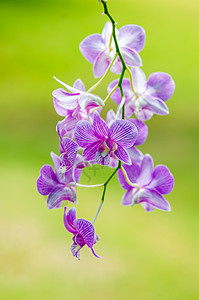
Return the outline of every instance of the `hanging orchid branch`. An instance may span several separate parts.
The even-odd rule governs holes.
[[[173,94],[175,87],[174,81],[169,74],[161,72],[152,73],[147,80],[145,75],[141,68],[142,62],[140,55],[145,43],[145,32],[143,28],[137,25],[125,25],[118,30],[115,21],[108,11],[107,0],[98,1],[103,5],[104,13],[111,21],[106,23],[101,34],[93,34],[85,38],[80,44],[80,50],[83,55],[93,66],[93,73],[96,78],[100,78],[98,82],[87,90],[80,78],[71,86],[54,77],[56,81],[66,89],[60,88],[53,91],[53,102],[57,114],[65,118],[57,123],[57,131],[59,138],[59,156],[53,153],[51,155],[54,165],[54,169],[49,165],[45,165],[41,168],[39,177],[37,181],[37,187],[40,194],[48,196],[47,201],[47,209],[60,208],[67,203],[77,204],[76,188],[103,188],[101,200],[94,218],[92,222],[76,218],[76,208],[64,209],[64,225],[67,231],[73,234],[73,243],[71,247],[72,254],[79,259],[81,248],[87,245],[95,257],[102,258],[95,253],[93,246],[99,241],[99,236],[95,234],[94,224],[105,200],[106,191],[109,183],[117,172],[119,182],[126,191],[122,199],[122,205],[129,206],[141,204],[147,212],[159,209],[167,211],[171,209],[169,204],[163,195],[171,192],[174,184],[174,179],[168,168],[163,165],[159,165],[154,168],[152,157],[148,154],[143,155],[137,147],[145,142],[148,135],[148,128],[145,122],[151,118],[153,114],[164,115],[169,113],[166,102]],[[111,175],[103,183],[92,185],[84,185],[79,183],[83,169],[97,165],[107,166],[114,169]],[[108,85],[106,98],[102,100],[100,96],[93,94],[93,92],[109,74],[110,71],[120,76]],[[116,113],[112,109],[107,112],[106,123],[100,116],[101,109],[110,98],[118,105]],[[124,77],[126,71],[130,79]]]

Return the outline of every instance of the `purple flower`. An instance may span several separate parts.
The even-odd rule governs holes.
[[[110,154],[114,153],[117,158],[125,163],[130,164],[131,162],[129,155],[126,149],[132,147],[136,140],[137,136],[137,130],[134,124],[128,121],[122,120],[117,120],[113,122],[109,128],[103,119],[100,117],[98,112],[94,112],[93,126],[87,121],[79,121],[76,126],[75,133],[75,137],[76,141],[80,147],[85,148],[83,152],[83,156],[87,161],[94,160],[99,164],[104,165],[108,165],[110,161]]]
[[[74,235],[73,238],[73,243],[71,247],[71,251],[73,256],[77,257],[78,261],[80,258],[80,249],[86,245],[90,248],[92,252],[97,258],[102,258],[96,254],[93,248],[94,244],[99,240],[99,237],[95,234],[95,230],[93,224],[90,222],[86,220],[82,219],[76,219],[76,211],[75,207],[70,208],[66,215],[66,210],[67,208],[65,206],[64,211],[64,217],[63,219],[65,228],[71,233]]]
[[[134,112],[136,116],[139,120],[145,121],[151,118],[154,113],[160,115],[165,115],[169,113],[168,107],[165,103],[173,94],[175,88],[175,84],[172,78],[169,74],[161,72],[152,73],[147,80],[145,74],[140,68],[136,67],[131,69],[133,80],[133,85],[135,93],[131,89],[130,81],[124,77],[123,81],[123,85],[124,93],[126,100],[125,110],[125,114],[127,118],[131,117]],[[121,101],[121,94],[119,88],[112,94],[111,98],[119,105]],[[114,80],[108,87],[108,91],[109,93],[118,82],[118,80]]]
[[[127,151],[131,159],[131,163],[132,162],[140,163],[143,158],[143,153],[134,146],[138,146],[144,143],[148,135],[148,128],[146,124],[140,120],[133,118],[127,120],[131,122],[136,126],[137,130],[137,137],[133,146],[127,149]],[[109,126],[115,121],[116,117],[116,115],[113,110],[109,110],[107,114],[107,118],[106,119],[107,123]],[[109,164],[110,167],[114,167],[117,166],[115,162],[114,164],[114,158],[112,157],[111,161],[111,165]]]
[[[108,21],[103,28],[102,34],[94,34],[90,35],[83,40],[80,44],[80,50],[83,55],[89,62],[93,64],[93,71],[95,77],[99,77],[103,75],[109,66],[114,57],[116,52],[115,45],[112,34],[112,24]],[[143,49],[145,41],[145,32],[143,28],[137,25],[126,25],[117,30],[116,28],[116,35],[120,50],[125,62],[129,66],[142,66],[142,61],[138,53]],[[111,71],[117,74],[121,73],[122,66],[121,62],[118,57],[112,67]]]
[[[48,209],[57,208],[61,208],[63,200],[67,200],[73,203],[77,202],[76,201],[76,191],[73,185],[70,184],[75,182],[74,181],[78,182],[80,178],[82,170],[77,168],[73,173],[73,169],[66,170],[67,168],[65,165],[64,168],[61,160],[56,154],[52,153],[51,154],[54,163],[55,173],[50,165],[45,165],[41,168],[39,177],[37,180],[37,186],[38,192],[42,195],[48,195],[47,204]],[[74,172],[74,177],[73,175]]]
[[[151,211],[157,208],[161,210],[170,211],[171,210],[170,205],[162,195],[168,194],[172,191],[174,184],[174,178],[167,167],[163,165],[157,165],[153,171],[153,161],[150,155],[146,154],[143,159],[141,165],[134,163],[133,162],[131,166],[123,165],[123,167],[131,183],[135,184],[139,187],[133,187],[127,182],[123,173],[121,170],[118,170],[118,178],[123,188],[127,190],[123,197],[122,202],[123,205],[128,206],[140,203],[144,207],[146,211]]]
[[[55,77],[54,77],[57,81],[58,82],[64,86],[69,92],[66,92],[65,90],[61,88],[54,90],[52,94],[53,96],[53,100],[55,109],[58,115],[63,116],[69,116],[69,115],[77,118],[77,115],[83,115],[88,114],[89,110],[92,108],[99,106],[103,106],[104,104],[103,100],[99,97],[95,95],[89,93],[85,91],[85,87],[83,83],[80,79],[77,79],[72,87],[64,83]]]

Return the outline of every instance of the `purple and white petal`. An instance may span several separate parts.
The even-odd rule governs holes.
[[[136,145],[140,145],[144,143],[148,135],[148,128],[146,124],[140,120],[134,118],[127,120],[129,121],[135,125],[137,129],[138,134],[136,140],[134,144],[136,147]]]
[[[53,98],[53,103],[55,110],[57,114],[63,117],[67,117],[70,113],[72,111],[65,108],[62,107],[59,103],[56,98]]]
[[[102,257],[96,254],[96,253],[92,247],[91,250],[94,256],[100,259],[102,259]]]
[[[93,94],[87,93],[82,93],[79,98],[78,100],[79,104],[82,109],[83,110],[87,110],[85,111],[89,112],[89,110],[98,106],[102,106],[104,105],[104,101],[98,96]]]
[[[133,183],[137,183],[137,179],[138,179],[141,173],[141,169],[140,167],[137,163],[133,163],[130,165],[123,165],[123,167],[126,172],[128,177],[132,184]]]
[[[112,110],[114,109],[110,109],[107,113],[106,120],[106,122],[108,125],[109,126],[115,121],[116,117],[116,115],[114,111]]]
[[[85,92],[86,91],[85,86],[81,79],[77,79],[74,83],[73,86],[74,88],[80,91]]]
[[[80,95],[80,93],[68,93],[63,89],[59,88],[59,89],[54,90],[52,94],[56,102],[56,104],[63,108],[68,110],[72,110],[76,108],[78,105],[78,99]]]
[[[146,202],[141,202],[142,207],[144,208],[146,212],[150,212],[156,209],[157,208],[152,205]]]
[[[137,118],[142,121],[146,121],[150,119],[151,119],[152,115],[153,117],[153,112],[147,109],[143,109],[142,107],[142,110],[136,113],[135,111],[135,114],[136,118]]]
[[[142,66],[142,60],[140,56],[137,52],[137,51],[130,49],[132,48],[125,47],[121,47],[121,53],[126,64],[129,66],[137,67]]]
[[[109,46],[112,33],[112,26],[111,22],[108,21],[104,26],[103,30],[102,31],[102,38],[106,45],[107,46]]]
[[[101,77],[105,73],[111,62],[113,58],[107,51],[104,51],[100,53],[99,54],[96,58],[93,65],[93,71],[94,75],[96,78]]]
[[[38,192],[42,195],[48,195],[54,188],[59,183],[55,174],[52,167],[49,165],[45,165],[41,168],[40,173],[40,175],[38,179],[37,180],[37,186]]]
[[[131,188],[133,187],[128,184],[122,171],[120,169],[117,171],[118,179],[119,183],[121,184],[122,188],[128,190],[133,189]]]
[[[172,78],[169,74],[162,72],[155,72],[150,75],[147,82],[147,88],[146,93],[154,97],[162,99],[164,101],[168,100],[173,95],[175,88],[175,84]]]
[[[132,205],[133,197],[133,190],[132,188],[126,192],[123,196],[121,203],[122,205],[126,206],[130,206]]]
[[[73,223],[75,227],[79,234],[81,234],[82,238],[89,248],[92,248],[94,244],[94,231],[95,233],[94,227],[91,222],[88,221],[83,219],[76,219]]]
[[[129,155],[127,151],[121,146],[118,143],[117,148],[118,149],[114,151],[116,152],[114,152],[118,159],[127,164],[131,164],[131,160]]]
[[[119,38],[119,43],[120,47],[126,46],[139,52],[143,49],[145,42],[145,31],[141,26],[135,25],[133,25],[129,24],[131,25],[126,25],[120,28],[119,31],[118,40]]]
[[[135,91],[138,95],[144,93],[146,89],[146,83],[147,83],[145,74],[144,73],[139,67],[135,67],[131,69],[132,76],[133,82],[133,87]]]
[[[67,154],[69,159],[74,160],[77,154],[78,148],[78,147],[77,143],[73,141],[73,140],[66,137],[65,137],[61,140],[62,146],[62,151],[60,153],[66,152]]]
[[[122,64],[121,61],[119,57],[120,56],[117,56],[112,66],[111,67],[111,72],[115,73],[113,74],[119,74],[117,75],[121,74],[123,66],[122,68]]]
[[[91,124],[87,121],[83,120],[78,122],[75,128],[75,139],[79,146],[85,148],[94,143],[99,141],[100,140],[98,136],[97,137],[93,129]]]
[[[149,186],[147,187],[154,188],[159,192],[162,194],[168,194],[172,191],[174,184],[174,178],[173,176],[167,167],[163,165],[159,165],[155,167],[153,174],[153,178]]]
[[[115,120],[117,121],[113,122],[110,128],[109,133],[109,139],[113,140],[112,141],[125,148],[129,148],[133,146],[136,140],[137,136],[137,130],[136,126],[132,123],[128,121],[124,120]]]
[[[81,247],[74,242],[71,246],[70,248],[72,255],[78,259],[79,261],[80,259],[80,253]]]
[[[88,36],[80,43],[79,47],[82,54],[90,63],[94,63],[95,60],[100,53],[104,51],[106,46],[104,41],[101,35],[99,34],[93,34]]]
[[[61,184],[59,184],[52,190],[48,197],[47,201],[47,205],[48,209],[59,208],[61,207],[64,200],[67,200],[73,203],[76,201],[76,193],[74,192],[74,188],[73,190],[68,187],[65,186]]]
[[[144,156],[142,152],[135,147],[134,146],[129,148],[128,147],[127,151],[130,157],[131,161],[131,163],[141,163],[142,160]]]
[[[75,207],[70,208],[67,213],[66,215],[66,211],[67,207],[64,207],[64,216],[63,220],[65,228],[71,233],[76,234],[77,234],[77,230],[75,228],[73,223],[76,218],[76,211]]]
[[[134,198],[135,204],[142,203],[140,202],[144,202],[148,203],[161,210],[168,211],[172,210],[171,209],[170,205],[166,199],[162,197],[162,196],[159,192],[154,189],[149,189],[144,188],[146,189],[141,189],[136,193]]]
[[[167,106],[165,102],[159,98],[156,98],[152,96],[148,95],[142,95],[142,98],[143,108],[149,110],[154,113],[160,115],[165,115],[169,114],[169,111]]]
[[[95,111],[93,117],[93,128],[96,134],[101,138],[105,138],[105,137],[107,138],[108,137],[108,133],[109,129],[105,121],[102,119],[97,111]]]
[[[74,87],[72,87],[63,82],[54,76],[53,78],[59,83],[65,87],[66,89],[72,93],[79,93],[80,91]]]
[[[137,182],[140,187],[148,185],[151,181],[152,180],[153,168],[154,164],[153,163],[152,157],[148,154],[146,154],[143,159],[141,165],[141,170],[140,175],[137,180]]]
[[[82,154],[84,159],[87,161],[94,160],[98,151],[98,149],[101,143],[101,141],[98,141],[98,142],[91,144],[84,149],[83,154]]]

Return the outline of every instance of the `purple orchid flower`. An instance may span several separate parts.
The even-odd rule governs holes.
[[[104,165],[108,165],[110,161],[110,154],[114,153],[117,158],[129,165],[131,162],[129,155],[126,149],[132,147],[136,140],[137,136],[137,130],[134,124],[128,121],[122,120],[117,120],[113,122],[109,129],[107,125],[104,120],[100,117],[98,112],[94,112],[93,126],[87,121],[79,121],[76,126],[75,133],[75,137],[76,141],[80,147],[85,148],[83,152],[83,156],[87,161],[94,160],[99,164]]]
[[[98,235],[95,234],[95,230],[93,224],[90,222],[86,220],[82,219],[76,219],[76,211],[75,207],[70,208],[66,215],[66,210],[67,208],[65,206],[64,211],[64,217],[63,219],[65,228],[71,233],[74,235],[73,239],[73,243],[71,247],[71,251],[73,256],[75,256],[79,261],[80,257],[80,250],[86,245],[90,248],[92,252],[97,258],[102,258],[96,254],[93,248],[93,246],[99,239]]]
[[[168,194],[172,191],[174,184],[174,178],[167,167],[163,165],[157,165],[153,171],[153,161],[150,155],[146,154],[143,159],[141,165],[134,163],[131,165],[123,165],[124,170],[125,170],[129,180],[135,185],[136,183],[138,187],[133,187],[127,182],[123,173],[121,170],[118,170],[118,177],[119,181],[123,188],[127,190],[123,197],[122,201],[122,205],[129,206],[140,203],[144,207],[146,211],[151,211],[157,208],[161,210],[170,211],[171,210],[170,205],[167,201],[161,194]]]
[[[175,84],[172,78],[169,74],[161,72],[152,73],[147,80],[145,75],[143,71],[138,67],[131,69],[132,76],[133,80],[133,85],[135,93],[131,89],[130,81],[126,78],[123,79],[123,83],[124,95],[126,99],[125,111],[125,115],[127,118],[131,117],[134,113],[137,118],[143,121],[149,120],[154,114],[161,115],[165,115],[169,113],[168,107],[165,103],[166,100],[170,99],[174,92],[175,88]],[[116,104],[120,104],[121,100],[121,94],[118,88],[111,96],[112,100],[116,102]],[[118,82],[118,80],[114,80],[108,87],[108,92],[110,92]]]
[[[37,180],[37,186],[38,192],[42,195],[48,195],[47,204],[48,209],[59,208],[61,207],[64,200],[67,200],[73,203],[77,202],[76,201],[76,191],[74,187],[71,183],[78,182],[80,178],[82,170],[77,168],[75,170],[71,169],[66,170],[66,165],[64,168],[61,160],[56,154],[52,153],[51,154],[54,163],[55,173],[50,165],[45,165],[41,168],[39,177]]]
[[[72,87],[66,84],[55,77],[56,81],[58,82],[66,88],[69,92],[67,92],[63,89],[61,88],[54,90],[52,94],[53,96],[53,100],[55,109],[58,115],[63,116],[71,116],[75,118],[77,118],[77,116],[85,118],[85,114],[86,114],[86,116],[91,108],[95,108],[98,106],[103,106],[104,104],[103,100],[98,96],[93,94],[91,94],[85,91],[85,87],[83,83],[80,79],[77,79]]]
[[[90,35],[83,40],[80,44],[80,50],[83,55],[89,62],[93,64],[93,71],[95,77],[99,77],[103,75],[106,71],[114,57],[116,53],[115,45],[112,34],[112,24],[108,21],[103,28],[102,34],[94,34]],[[119,45],[120,50],[125,62],[129,66],[142,66],[142,61],[138,53],[143,49],[145,41],[145,32],[143,28],[137,25],[125,25],[118,30],[116,29],[117,40]],[[118,57],[110,70],[117,74],[121,73],[122,67],[121,61]]]
[[[127,151],[131,159],[131,163],[136,162],[136,163],[140,163],[142,161],[143,157],[143,153],[134,146],[138,146],[144,143],[148,135],[148,128],[146,124],[140,120],[133,118],[127,120],[131,122],[136,126],[137,130],[137,137],[133,146],[127,149]],[[116,120],[116,115],[115,113],[112,109],[108,111],[106,121],[109,126]],[[113,168],[117,167],[117,165],[115,161],[116,160],[116,156],[115,159],[112,155],[111,159],[111,163],[110,161],[109,167],[113,167]]]

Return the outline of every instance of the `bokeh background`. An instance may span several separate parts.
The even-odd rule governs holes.
[[[0,219],[0,299],[59,299],[93,299],[116,300],[126,298],[140,300],[199,300],[199,263],[198,259],[199,247],[199,223],[198,219],[199,203],[198,184],[199,176],[199,86],[198,82],[199,52],[199,2],[195,0],[169,0],[165,1],[149,0],[109,0],[109,10],[120,26],[127,24],[138,24],[146,29],[146,45],[141,54],[143,61],[143,69],[147,75],[156,71],[170,72],[176,83],[176,90],[173,97],[167,102],[171,114],[164,117],[157,116],[147,122],[149,129],[148,139],[141,149],[144,153],[150,153],[156,164],[166,164],[175,176],[175,188],[167,198],[173,210],[169,213],[158,211],[146,214],[142,207],[138,205],[132,208],[121,206],[120,202],[124,191],[120,188],[115,177],[108,187],[105,203],[95,225],[101,240],[95,247],[96,252],[103,256],[102,260],[95,259],[87,248],[82,249],[80,262],[73,258],[70,252],[71,235],[65,231],[62,221],[63,209],[47,211],[44,198],[37,193],[36,182],[41,166],[46,163],[51,164],[50,151],[58,152],[58,139],[55,129],[57,121],[61,119],[54,111],[51,92],[60,86],[53,79],[54,75],[71,85],[80,77],[88,88],[96,82],[92,74],[92,66],[84,59],[79,50],[79,44],[87,35],[101,31],[107,19],[102,13],[102,9],[97,0],[45,0],[23,1],[8,0],[0,2],[0,90],[1,94],[0,117],[1,142],[0,149],[1,202]],[[92,220],[100,200],[101,190],[78,189],[78,216]],[[87,171],[82,176],[82,184],[102,182],[108,175],[108,170],[101,168]],[[106,84],[115,77],[111,74],[97,91],[101,97],[106,97]],[[114,105],[110,99],[108,106]]]

